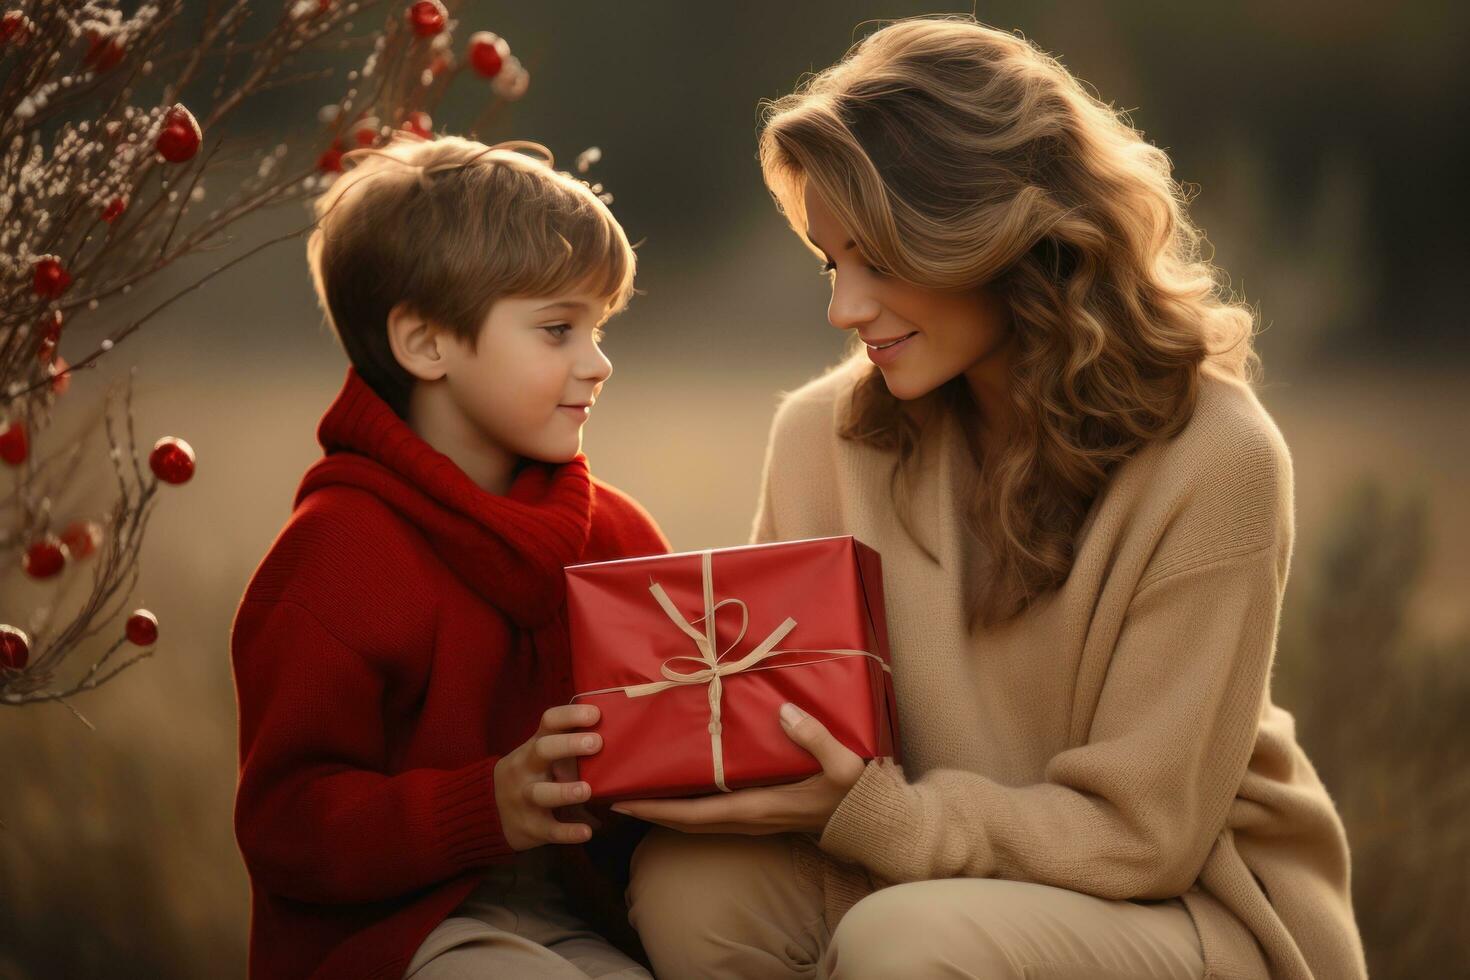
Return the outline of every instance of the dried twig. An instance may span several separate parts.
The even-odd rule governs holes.
[[[419,36],[405,20],[410,3],[387,0],[286,0],[269,15],[247,0],[211,0],[197,37],[180,37],[184,0],[156,0],[124,15],[120,0],[34,0],[6,13],[0,53],[0,439],[20,428],[29,445],[19,463],[0,466],[15,482],[0,500],[0,581],[20,573],[19,554],[51,541],[52,514],[88,460],[85,437],[49,454],[40,452],[56,400],[78,374],[92,369],[165,308],[265,249],[305,234],[309,225],[246,248],[109,332],[71,365],[57,353],[58,331],[70,337],[98,313],[186,256],[228,247],[237,222],[256,212],[309,198],[333,181],[327,147],[381,143],[415,111],[429,112],[468,63],[451,52],[460,0],[446,3],[446,22],[436,36]],[[56,701],[90,726],[69,699],[101,686],[153,652],[147,645],[122,658],[116,620],[128,609],[140,573],[139,557],[160,481],[142,462],[135,431],[131,375],[123,392],[108,395],[100,412],[117,491],[104,519],[68,527],[101,531],[94,554],[71,555],[63,543],[55,546],[65,560],[55,600],[29,618],[33,631],[18,667],[0,658],[0,706]],[[303,69],[294,63],[307,53],[368,49],[341,98],[318,113],[317,133],[294,153],[286,144],[245,153],[231,147],[228,119],[255,95],[328,77],[334,69]],[[530,75],[511,56],[487,91],[485,120],[524,91]],[[244,162],[252,168],[207,216],[195,213],[207,189]],[[83,582],[75,566],[91,562],[90,585],[75,614],[52,626],[60,600]],[[77,677],[64,668],[94,639],[107,646]],[[238,40],[249,16],[275,17],[264,33],[247,42]],[[185,109],[177,103],[204,86],[213,93],[207,103]],[[358,32],[357,25],[385,13],[380,29]],[[73,541],[90,552],[90,535]]]

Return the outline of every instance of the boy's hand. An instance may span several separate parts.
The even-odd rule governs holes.
[[[577,844],[589,840],[593,829],[589,824],[558,821],[555,810],[586,802],[591,787],[583,781],[561,781],[575,757],[595,754],[603,746],[600,734],[575,730],[595,724],[601,718],[599,709],[591,705],[561,705],[546,710],[536,734],[496,763],[494,776],[496,800],[504,833],[512,848],[519,852],[548,843]]]

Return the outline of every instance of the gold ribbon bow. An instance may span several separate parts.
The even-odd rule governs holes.
[[[715,784],[722,793],[731,791],[726,783],[723,752],[721,709],[724,677],[753,670],[781,669],[824,662],[847,656],[866,656],[891,673],[890,665],[869,651],[841,649],[776,649],[777,644],[796,627],[797,621],[789,616],[748,653],[737,661],[725,662],[723,658],[743,640],[749,625],[748,607],[741,599],[730,598],[715,602],[713,596],[712,551],[704,549],[701,553],[704,615],[690,622],[680,613],[659,583],[650,584],[650,591],[669,619],[695,643],[700,655],[679,655],[664,660],[659,669],[665,680],[581,692],[572,697],[572,701],[593,695],[620,692],[631,698],[651,696],[675,687],[702,684],[707,685],[710,709],[709,731]],[[716,651],[716,613],[727,604],[739,606],[742,616],[742,625],[738,634],[724,650]],[[832,656],[794,663],[760,666],[762,662],[776,656],[790,653],[818,653]],[[685,659],[701,665],[693,671],[678,671],[671,664]],[[700,622],[705,625],[702,632],[692,625]]]

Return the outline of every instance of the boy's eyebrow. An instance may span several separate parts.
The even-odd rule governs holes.
[[[819,251],[824,251],[813,239],[809,230],[805,234],[807,239],[811,244],[815,248]],[[842,247],[843,252],[850,249],[855,245],[855,241],[849,239]]]
[[[565,300],[556,302],[537,308],[536,312],[540,312],[550,310],[563,310],[582,311],[592,309],[586,302]]]

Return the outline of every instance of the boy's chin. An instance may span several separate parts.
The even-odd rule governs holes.
[[[569,444],[555,444],[544,446],[530,447],[522,452],[525,457],[534,461],[555,465],[559,465],[572,461],[581,450],[581,441],[579,439]]]

